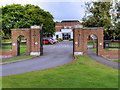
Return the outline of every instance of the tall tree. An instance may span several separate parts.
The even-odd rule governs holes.
[[[115,38],[116,34],[114,31],[115,29],[113,28],[115,28],[113,23],[114,21],[110,13],[111,11],[115,11],[113,9],[113,2],[90,2],[92,3],[88,3],[84,4],[86,5],[86,13],[84,17],[83,18],[83,25],[87,27],[103,27],[104,31],[104,37],[105,35],[104,39],[108,39]]]
[[[33,6],[35,5],[28,4],[24,6],[22,6],[19,4],[15,4],[11,5],[7,5],[4,7],[2,7],[2,30],[4,31],[5,35],[10,35],[12,27],[13,28],[30,28],[30,26],[35,25],[41,26],[39,25],[44,24],[44,32],[53,34],[55,32],[54,28],[55,30],[55,27],[53,19],[54,19],[52,15],[48,12],[45,11],[38,6]],[[51,26],[48,27],[47,24],[48,26],[50,22]],[[48,21],[46,23],[46,20],[50,20]]]

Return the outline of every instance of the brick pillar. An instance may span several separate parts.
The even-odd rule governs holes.
[[[74,28],[73,33],[74,31],[73,35],[74,33],[74,43],[73,41],[74,47],[73,46],[74,49],[74,55],[83,55],[83,37],[82,32],[83,34],[82,26],[81,25],[78,25],[74,26]]]
[[[11,38],[12,39],[12,56],[17,56],[17,36],[16,36],[16,32],[15,31],[13,32],[13,31],[11,33],[12,38]],[[14,33],[15,32],[15,33]]]
[[[31,26],[31,50],[30,55],[40,55],[40,33],[41,27],[39,26]]]
[[[99,31],[98,44],[98,56],[102,56],[103,50],[103,29],[100,29]]]

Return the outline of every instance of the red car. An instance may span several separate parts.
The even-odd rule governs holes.
[[[50,39],[47,38],[43,39],[43,44],[54,44],[54,42]]]

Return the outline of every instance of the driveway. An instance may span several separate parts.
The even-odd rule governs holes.
[[[73,42],[71,41],[65,41],[67,42],[63,42],[57,43],[53,45],[46,45],[42,48],[44,48],[43,51],[43,56],[36,57],[36,58],[25,61],[14,63],[10,64],[2,65],[2,76],[8,76],[10,75],[22,73],[34,71],[41,70],[54,67],[59,66],[66,64],[70,62],[74,59],[73,56]]]
[[[94,60],[105,65],[118,69],[120,69],[120,64],[116,62],[110,61],[100,56],[97,56],[95,52],[89,49],[88,50],[88,57],[89,57]]]

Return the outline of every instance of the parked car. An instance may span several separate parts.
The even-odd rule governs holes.
[[[51,39],[49,40],[53,41],[53,45],[54,44],[57,42],[55,40]]]
[[[57,43],[58,41],[58,40],[51,38],[49,39],[51,39]]]
[[[47,38],[44,38],[43,40],[43,44],[54,44],[54,43],[51,39]]]

